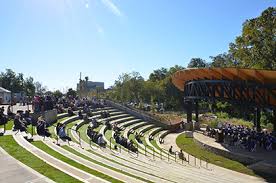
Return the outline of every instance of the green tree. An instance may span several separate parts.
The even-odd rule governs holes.
[[[192,58],[189,63],[188,66],[188,68],[203,68],[208,66],[207,62],[204,60],[200,58]]]
[[[35,90],[34,79],[31,77],[29,77],[25,79],[24,82],[24,92],[25,92],[27,96],[34,96],[35,94]]]
[[[161,69],[154,70],[153,73],[152,72],[149,76],[149,80],[154,81],[159,81],[165,79],[166,75],[167,77],[168,71],[167,69],[162,67]]]
[[[76,91],[71,88],[69,88],[67,94],[66,92],[67,97],[71,96],[72,97],[76,97],[77,93]]]
[[[229,51],[233,56],[239,66],[249,68],[275,69],[276,69],[276,7],[271,7],[263,11],[260,17],[247,20],[243,23],[242,34],[235,39],[235,43],[230,43],[230,49]]]
[[[231,54],[227,53],[223,53],[213,57],[214,56],[210,56],[210,57],[212,60],[212,62],[210,64],[211,67],[231,67],[235,66],[234,61],[234,60]]]
[[[60,90],[56,90],[53,92],[53,96],[57,98],[61,98],[63,95],[63,94]]]

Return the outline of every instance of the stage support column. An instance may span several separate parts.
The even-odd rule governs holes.
[[[273,131],[276,132],[276,109],[273,109]]]
[[[199,118],[198,115],[199,117],[198,106],[198,101],[196,101],[195,104],[195,118],[196,122],[199,122]]]
[[[260,121],[261,116],[260,109],[258,108],[256,108],[255,113],[255,126],[258,132],[262,131],[261,130]]]
[[[186,101],[185,103],[185,107],[187,114],[187,122],[190,123],[192,122],[192,102],[190,101]]]

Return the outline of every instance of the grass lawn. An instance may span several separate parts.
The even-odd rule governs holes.
[[[193,140],[193,138],[186,138],[184,134],[177,136],[176,142],[179,148],[180,148],[184,151],[198,158],[199,158],[203,157],[208,159],[210,163],[229,169],[246,174],[254,176],[257,176],[252,170],[248,168],[244,165],[243,164],[224,157],[222,156],[217,155],[206,150],[205,150],[196,144]]]
[[[28,125],[27,128],[27,132],[31,134],[32,134],[32,125]],[[33,135],[36,135],[37,134],[36,127],[37,126],[33,126]]]
[[[52,149],[42,142],[40,141],[36,141],[31,143],[34,145],[45,152],[54,157],[70,165],[75,167],[88,173],[96,176],[111,182],[117,183],[121,183],[123,182],[119,180],[102,173],[96,170],[92,169],[77,162],[59,153]]]
[[[137,179],[142,180],[142,181],[152,183],[151,181],[145,179],[129,173],[119,169],[117,169],[108,165],[92,159],[92,158],[89,157],[80,153],[73,149],[68,146],[63,146],[63,148],[72,153],[87,160],[99,165],[107,168],[112,170],[123,174],[128,176],[133,177]]]
[[[56,182],[64,183],[65,182],[75,183],[82,182],[78,180],[53,167],[46,163],[29,152],[16,143],[12,136],[4,136],[0,138],[0,145],[5,151],[16,159],[43,175]]]
[[[14,121],[13,120],[9,120],[7,124],[6,125],[6,130],[12,130],[13,124],[14,126]]]

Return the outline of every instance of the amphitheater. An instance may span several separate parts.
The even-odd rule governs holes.
[[[104,110],[110,113],[109,119],[111,124],[116,122],[123,130],[122,134],[126,138],[131,139],[138,148],[138,152],[134,153],[115,143],[113,136],[114,131],[108,129],[103,123],[95,130],[102,134],[107,143],[107,148],[102,148],[92,142],[87,135],[86,131],[89,123],[79,119],[77,115],[68,118],[68,113],[58,114],[58,121],[66,125],[67,132],[72,139],[70,143],[57,138],[55,130],[55,123],[48,128],[52,134],[51,138],[36,135],[35,130],[33,137],[29,134],[24,132],[14,132],[8,129],[0,139],[0,147],[2,142],[9,142],[9,145],[0,148],[0,182],[10,183],[23,182],[76,182],[131,182],[135,183],[142,182],[172,182],[176,183],[183,182],[213,182],[217,183],[244,182],[265,182],[262,178],[247,175],[216,166],[203,159],[196,158],[184,152],[186,162],[178,158],[177,153],[174,155],[168,154],[168,149],[171,145],[175,148],[177,135],[171,134],[169,130],[160,125],[138,117],[113,105],[109,105],[103,108],[98,108],[93,111],[93,118],[97,118],[101,123],[106,119],[100,119],[100,113]],[[16,150],[28,155],[27,160],[20,156],[14,158],[8,154],[11,150]],[[32,162],[39,163],[44,169],[35,172]],[[142,143],[138,143],[134,137],[135,132],[142,134]],[[55,172],[63,173],[63,179],[55,176]],[[46,177],[45,171],[48,173]]]

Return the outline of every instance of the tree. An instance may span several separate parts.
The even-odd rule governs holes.
[[[165,79],[166,75],[167,77],[168,71],[167,69],[162,67],[161,69],[154,70],[153,73],[150,74],[149,79],[149,80],[154,81],[159,81]]]
[[[27,96],[34,96],[35,94],[35,90],[34,79],[31,77],[29,77],[25,79],[24,82],[24,92],[25,92]]]
[[[56,90],[53,92],[53,96],[57,98],[61,98],[63,95],[61,91],[60,90]]]
[[[210,57],[212,60],[212,62],[210,64],[211,67],[231,67],[235,66],[234,60],[231,54],[227,53],[223,53],[213,57],[214,56],[210,56]]]
[[[188,66],[188,68],[203,68],[208,66],[207,62],[204,60],[200,58],[192,58],[189,63]]]
[[[11,92],[16,93],[18,92],[23,91],[23,83],[22,85],[23,78],[23,74],[18,74],[18,75],[13,71],[10,69],[6,69],[6,72],[1,72],[0,77],[0,82],[2,87],[11,91]]]
[[[67,94],[66,92],[67,97],[71,96],[72,97],[76,97],[77,93],[76,91],[71,88],[69,88]]]
[[[261,16],[248,20],[244,22],[242,30],[242,34],[235,39],[235,43],[230,43],[230,49],[229,51],[233,56],[236,61],[240,67],[253,68],[272,69],[276,69],[276,7],[271,7],[262,12]]]
[[[42,85],[42,83],[37,81],[37,82],[34,83],[35,88],[35,92],[39,94],[43,94],[47,91],[47,87]]]

